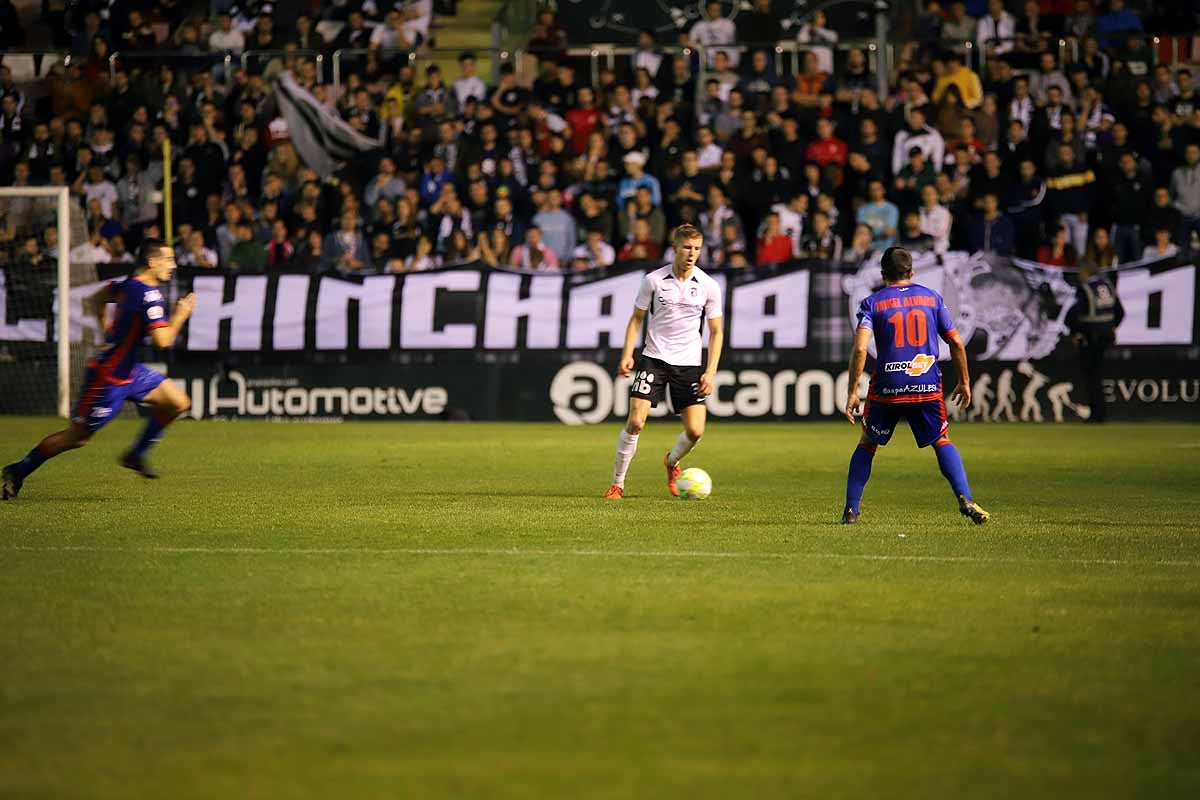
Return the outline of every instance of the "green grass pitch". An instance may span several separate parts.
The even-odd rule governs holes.
[[[0,797],[514,798],[1200,797],[1200,426],[953,426],[976,496],[995,516],[981,529],[960,517],[930,451],[917,451],[904,429],[877,456],[858,528],[839,527],[846,466],[858,433],[847,424],[713,424],[687,463],[710,471],[716,492],[703,504],[674,500],[664,493],[661,460],[679,428],[661,419],[647,426],[622,503],[603,503],[618,428],[520,424],[178,424],[151,457],[165,477],[153,484],[115,466],[137,427],[115,422],[88,449],[54,460],[28,481],[18,502],[0,505]],[[14,461],[55,424],[52,420],[0,419],[0,456]]]

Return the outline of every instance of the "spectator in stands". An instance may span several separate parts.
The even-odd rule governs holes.
[[[982,196],[982,210],[972,221],[968,231],[969,248],[973,251],[981,251],[1003,256],[1012,256],[1015,250],[1015,231],[1011,220],[1000,210],[999,199],[995,193],[989,192]]]
[[[121,211],[121,220],[126,230],[130,232],[132,241],[140,243],[142,228],[157,219],[158,212],[154,197],[154,186],[148,175],[142,171],[142,156],[137,153],[130,153],[125,160],[125,174],[117,185],[118,204]]]
[[[834,122],[830,119],[822,118],[817,121],[817,139],[810,143],[806,152],[806,159],[822,167],[833,164],[844,167],[848,154],[848,148],[846,142],[834,136]]]
[[[503,228],[493,228],[480,233],[478,240],[481,261],[486,265],[493,268],[509,268],[511,261],[511,248],[510,239]]]
[[[971,171],[967,198],[970,206],[974,209],[983,209],[983,196],[988,193],[994,193],[998,199],[1007,201],[1012,195],[1012,177],[1001,169],[1002,165],[998,152],[989,152],[984,155],[982,164]]]
[[[871,73],[867,59],[863,50],[859,48],[853,48],[847,51],[845,65],[835,77],[834,84],[831,90],[835,102],[844,113],[850,111],[859,101],[863,90],[869,88],[873,83],[875,79]]]
[[[658,241],[652,238],[648,222],[642,218],[634,221],[630,237],[617,256],[617,260],[622,262],[636,260],[658,261],[662,254],[662,248]]]
[[[89,234],[87,240],[71,249],[69,253],[71,263],[88,264],[109,263],[111,257],[101,232],[101,227],[97,225],[91,225],[88,229]]]
[[[86,202],[90,205],[92,201],[99,201],[104,217],[109,219],[113,218],[117,210],[119,196],[115,185],[107,178],[102,167],[98,164],[93,162],[89,167],[86,174],[86,180],[80,185]]]
[[[577,230],[574,218],[562,208],[562,194],[559,189],[554,188],[545,193],[545,203],[533,218],[533,222],[540,230],[541,236],[547,246],[553,250],[558,264],[567,264],[577,242]]]
[[[949,4],[947,17],[941,24],[941,39],[943,43],[956,49],[962,47],[964,43],[969,42],[973,43],[977,40],[975,19],[967,14],[965,3],[961,0],[957,0]]]
[[[1172,240],[1172,231],[1166,228],[1156,229],[1154,242],[1145,247],[1141,255],[1142,259],[1150,260],[1176,257],[1180,252],[1178,247]]]
[[[859,224],[855,226],[853,234],[850,240],[850,246],[843,249],[841,260],[842,272],[857,272],[861,263],[870,257],[875,250],[873,246],[873,233],[870,227],[864,224]]]
[[[273,270],[290,268],[297,251],[294,244],[290,239],[286,223],[281,219],[277,219],[272,222],[270,242],[266,245],[267,265]]]
[[[738,60],[738,51],[734,48],[737,38],[737,31],[733,22],[722,15],[722,3],[711,0],[705,6],[705,15],[700,21],[694,24],[689,33],[689,39],[692,44],[707,48],[709,68],[715,66],[715,56],[718,51],[728,53],[732,66],[736,67]],[[728,49],[715,50],[718,45],[731,45]]]
[[[454,81],[453,88],[459,107],[465,107],[468,98],[472,97],[481,102],[487,98],[487,86],[480,77],[476,74],[477,64],[476,56],[473,52],[467,51],[460,54],[458,59],[459,67],[459,77]]]
[[[926,124],[925,108],[915,107],[909,110],[908,127],[898,132],[895,137],[892,152],[892,173],[899,173],[906,161],[908,152],[914,147],[920,147],[934,170],[941,170],[945,152],[945,141],[941,134]]]
[[[976,42],[985,52],[989,61],[999,56],[1012,52],[1014,48],[1014,39],[1016,32],[1016,20],[1004,7],[1004,0],[988,0],[988,13],[979,19],[976,29]]]
[[[218,254],[206,245],[203,232],[199,230],[192,230],[186,236],[185,240],[187,244],[186,249],[177,256],[177,263],[182,267],[205,269],[216,269],[219,264]]]
[[[765,227],[756,244],[756,263],[765,264],[773,264],[780,263],[790,260],[795,256],[793,238],[781,230],[779,213],[772,211],[765,216]]]
[[[574,249],[572,263],[575,271],[602,269],[610,267],[616,261],[616,254],[614,249],[605,239],[604,232],[597,228],[591,228],[587,231],[585,241]]]
[[[649,188],[644,186],[638,188],[634,201],[626,206],[625,213],[619,219],[619,233],[622,240],[628,239],[631,234],[634,222],[639,219],[644,220],[648,223],[651,237],[657,241],[663,241],[666,237],[666,220],[662,210],[654,206]]]
[[[525,243],[512,249],[510,266],[520,269],[542,271],[556,271],[560,268],[556,252],[542,240],[542,232],[535,222],[528,227],[525,234]]]
[[[1076,40],[1083,40],[1093,31],[1095,24],[1095,17],[1092,12],[1092,5],[1091,0],[1074,0],[1072,12],[1064,19],[1062,32],[1064,36],[1070,37]]]
[[[872,248],[881,250],[894,245],[899,223],[899,211],[896,205],[886,199],[884,183],[878,179],[872,179],[868,185],[868,194],[869,202],[859,208],[857,214],[857,222],[868,226],[872,233]]]
[[[1106,48],[1114,46],[1117,42],[1120,34],[1131,32],[1139,32],[1143,29],[1141,21],[1134,12],[1126,8],[1125,0],[1109,0],[1109,12],[1101,16],[1096,20],[1095,31],[1101,45]]]
[[[892,197],[900,209],[907,211],[916,209],[920,203],[920,197],[925,187],[933,187],[936,178],[936,174],[920,147],[913,146],[909,152],[909,159],[894,180]]]
[[[455,228],[444,248],[441,259],[443,265],[452,265],[463,264],[478,260],[479,256],[479,248],[472,245],[468,234],[461,228]],[[386,242],[384,242],[385,251],[386,253]],[[375,259],[373,254],[373,260],[378,263]]]
[[[367,183],[363,193],[363,201],[369,206],[374,206],[381,197],[394,200],[406,194],[406,186],[403,180],[397,175],[395,163],[392,158],[386,156],[380,159],[377,174]]]
[[[965,65],[963,56],[956,51],[948,51],[945,55],[945,70],[939,77],[934,87],[932,98],[934,103],[939,103],[950,86],[956,87],[962,103],[967,109],[974,109],[981,105],[983,98],[982,84],[977,74]]]
[[[1079,263],[1081,268],[1086,267],[1096,271],[1110,270],[1115,268],[1119,262],[1114,249],[1107,229],[1100,227],[1093,230],[1091,238]],[[1116,279],[1114,274],[1110,279]]]
[[[1036,259],[1039,263],[1060,267],[1074,267],[1077,262],[1076,252],[1070,242],[1069,234],[1065,226],[1060,225],[1055,228],[1052,239],[1049,243],[1041,245],[1037,250]]]
[[[358,227],[358,217],[352,210],[341,213],[339,229],[324,238],[322,253],[322,268],[327,271],[334,270],[344,274],[358,274],[369,272],[372,268],[368,246]]]
[[[1143,176],[1139,174],[1136,158],[1131,151],[1121,154],[1119,163],[1120,175],[1112,187],[1113,205],[1112,209],[1113,239],[1118,258],[1123,262],[1135,261],[1139,258],[1143,249],[1143,242],[1140,225],[1151,203],[1150,187]]]
[[[930,236],[932,241],[931,247],[935,252],[944,253],[949,249],[950,236],[952,225],[952,218],[948,209],[940,203],[937,190],[935,184],[927,184],[921,188],[921,206],[918,212],[919,228],[921,232]]]
[[[1170,189],[1165,186],[1159,186],[1154,189],[1152,207],[1146,212],[1141,231],[1142,241],[1152,241],[1156,236],[1157,230],[1164,229],[1171,231],[1172,241],[1178,245],[1182,244],[1183,220],[1182,213],[1172,203]]]
[[[626,177],[621,180],[618,189],[617,200],[618,210],[624,213],[626,204],[635,199],[638,188],[645,187],[650,191],[652,203],[656,207],[661,206],[662,201],[661,186],[657,178],[645,173],[646,155],[640,151],[633,151],[625,154],[623,161],[626,173]]]
[[[1200,143],[1192,142],[1185,147],[1185,163],[1175,169],[1171,176],[1170,193],[1174,204],[1182,216],[1182,244],[1188,252],[1193,252],[1192,238],[1193,234],[1200,234]]]
[[[227,268],[240,273],[261,273],[265,271],[267,264],[267,256],[266,251],[262,245],[254,239],[253,229],[247,221],[242,221],[235,229],[237,240],[231,251]]]
[[[819,259],[827,261],[836,262],[840,260],[842,252],[842,243],[833,230],[828,214],[819,210],[811,214],[811,222],[803,237],[798,253],[798,257],[803,258]]]
[[[834,69],[833,48],[838,41],[839,36],[837,32],[828,27],[828,21],[824,9],[817,8],[812,11],[810,16],[800,27],[797,32],[797,41],[802,44],[812,45],[812,49],[808,51],[814,54],[818,70],[826,74],[832,74]]]
[[[934,241],[932,237],[921,230],[920,214],[916,210],[905,212],[901,229],[898,239],[898,245],[905,248],[914,253],[926,252],[934,249]]]
[[[1072,244],[1078,252],[1087,245],[1087,232],[1095,175],[1085,164],[1076,164],[1074,147],[1064,143],[1059,146],[1058,166],[1046,181],[1048,210],[1052,218],[1066,227],[1070,235]]]

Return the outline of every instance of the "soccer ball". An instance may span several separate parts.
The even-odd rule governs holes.
[[[702,500],[708,498],[712,490],[712,480],[707,472],[699,468],[689,468],[682,471],[677,480],[677,485],[680,498],[686,500]]]

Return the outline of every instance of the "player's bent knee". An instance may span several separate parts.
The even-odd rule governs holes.
[[[702,437],[705,431],[704,425],[700,426],[692,427],[685,427],[685,432],[688,438],[693,442],[698,442]]]
[[[642,419],[632,417],[627,421],[626,428],[626,432],[631,435],[640,435],[646,422]]]
[[[176,416],[180,416],[190,410],[192,404],[190,398],[185,395],[175,404],[174,412]]]

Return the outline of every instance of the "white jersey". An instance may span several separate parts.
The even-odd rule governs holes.
[[[723,305],[720,286],[712,277],[695,267],[686,282],[675,278],[671,264],[644,275],[635,304],[637,308],[646,311],[646,340],[642,351],[644,356],[661,360],[673,366],[702,366],[702,330],[705,318],[714,319],[723,316]]]

